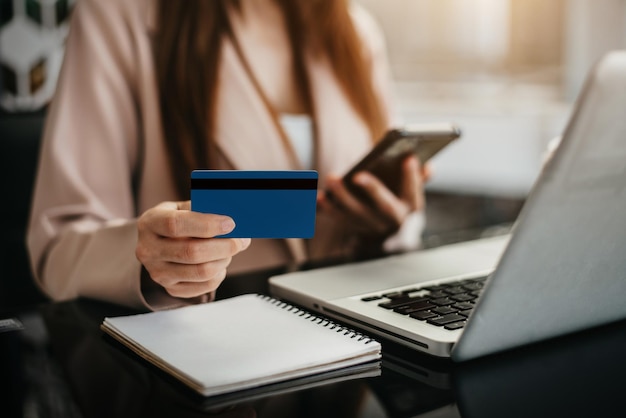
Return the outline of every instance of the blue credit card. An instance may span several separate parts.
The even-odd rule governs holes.
[[[220,237],[257,238],[313,238],[315,226],[318,173],[312,170],[278,171],[212,170],[194,170],[191,174],[191,210],[199,212],[226,215],[231,217],[236,225],[233,231]]]

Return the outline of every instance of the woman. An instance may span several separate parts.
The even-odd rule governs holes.
[[[75,7],[57,92],[48,114],[28,236],[33,271],[43,290],[55,300],[84,296],[136,307],[160,309],[209,300],[225,276],[306,261],[358,254],[364,250],[408,248],[400,237],[408,230],[413,248],[420,229],[417,221],[423,206],[423,173],[417,160],[409,157],[404,163],[403,193],[397,197],[366,172],[354,178],[374,199],[375,205],[364,205],[346,191],[338,177],[371,148],[373,142],[391,125],[389,76],[382,37],[373,20],[361,9],[348,5],[348,0],[193,0],[179,1],[161,0],[113,1],[81,0]],[[310,240],[213,239],[235,227],[230,217],[189,212],[188,190],[190,170],[197,168],[264,170],[309,168],[319,170],[321,189],[333,192],[332,201],[320,192],[315,238]]]

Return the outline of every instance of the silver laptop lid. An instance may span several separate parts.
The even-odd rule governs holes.
[[[460,361],[626,318],[626,154],[626,51],[616,51],[608,54],[594,67],[579,98],[560,145],[552,159],[545,167],[534,187],[518,219],[511,240],[452,354],[454,360]]]

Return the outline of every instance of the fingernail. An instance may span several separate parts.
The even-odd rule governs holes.
[[[221,228],[222,232],[227,233],[233,230],[235,226],[235,225],[234,221],[230,218],[227,218],[221,222]]]
[[[251,239],[249,238],[240,238],[241,246],[242,249],[246,249],[250,244],[251,243]]]
[[[369,179],[366,175],[362,174],[357,174],[354,178],[354,182],[361,185],[366,185],[369,183]]]

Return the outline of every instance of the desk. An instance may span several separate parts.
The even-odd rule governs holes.
[[[345,381],[234,404],[230,407],[208,410],[196,396],[149,365],[107,340],[99,329],[103,317],[130,313],[124,308],[89,300],[78,300],[64,303],[49,303],[13,313],[24,325],[24,330],[0,333],[0,364],[4,389],[0,412],[1,417],[52,417],[75,418],[108,417],[193,417],[214,416],[226,418],[250,416],[267,417],[481,417],[603,417],[626,416],[626,403],[623,398],[626,372],[626,321],[506,353],[458,365],[424,356],[383,340],[382,374],[377,377]]]

